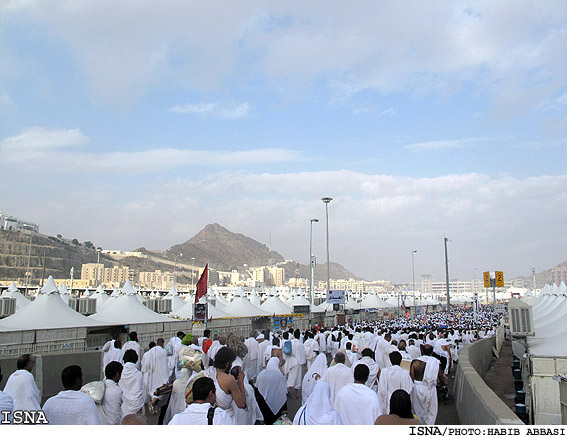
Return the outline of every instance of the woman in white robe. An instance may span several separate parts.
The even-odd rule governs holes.
[[[257,389],[256,399],[264,418],[265,424],[270,425],[274,423],[279,417],[287,402],[287,387],[286,380],[279,368],[279,359],[273,356],[267,364],[266,369],[260,372],[256,382]]]
[[[338,412],[331,407],[330,398],[330,388],[328,384],[324,382],[318,381],[314,386],[311,394],[305,403],[298,410],[294,418],[293,423],[295,425],[341,425],[342,423]]]
[[[175,415],[184,411],[187,406],[185,399],[185,393],[187,385],[193,374],[193,370],[183,367],[179,373],[179,377],[174,381],[170,398],[168,407],[163,422],[167,425]]]
[[[327,370],[327,359],[324,353],[318,354],[313,363],[309,368],[303,379],[302,384],[302,404],[305,404],[308,398],[312,392],[314,386],[317,380],[321,379],[325,374]]]

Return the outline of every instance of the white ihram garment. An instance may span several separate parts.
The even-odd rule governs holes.
[[[369,376],[365,384],[368,387],[375,390],[377,381],[377,376],[379,369],[378,365],[371,357],[365,356],[353,363],[351,368],[354,372],[355,367],[359,364],[365,364],[369,369]]]
[[[193,370],[183,367],[179,373],[179,377],[174,381],[168,406],[163,423],[168,424],[175,415],[184,411],[187,406],[185,399],[185,391],[190,380],[193,374]]]
[[[135,414],[142,410],[142,415],[144,412],[144,406],[145,394],[142,373],[137,369],[135,364],[128,362],[124,364],[124,366],[119,384],[119,385],[123,392],[122,415],[123,417],[129,414]]]
[[[122,347],[122,356],[126,351],[131,349],[135,351],[137,351],[136,352],[138,356],[138,360],[136,363],[136,367],[139,371],[141,368],[141,364],[142,354],[141,347],[138,342],[134,341],[127,341]]]
[[[144,354],[142,361],[142,371],[144,379],[144,384],[146,392],[151,400],[154,396],[155,390],[169,381],[170,372],[168,364],[167,352],[160,346],[155,346]]]
[[[399,389],[404,389],[408,394],[411,394],[413,387],[413,382],[408,371],[403,369],[398,365],[394,365],[394,366],[386,368],[381,371],[380,379],[378,385],[378,395],[385,414],[390,414],[390,399],[393,392]]]
[[[279,359],[273,356],[268,363],[265,370],[260,372],[257,378],[257,388],[268,406],[274,415],[278,413],[287,400],[286,380],[279,370]]]
[[[43,407],[43,411],[49,424],[56,425],[99,425],[101,424],[94,401],[90,396],[82,392],[73,390],[68,390],[60,392],[46,401]]]
[[[412,407],[421,424],[428,425],[435,425],[438,408],[438,404],[436,386],[440,364],[439,360],[430,356],[422,356],[416,359],[426,363],[423,379],[422,381],[414,381],[414,387],[411,394],[411,399]]]
[[[329,385],[330,389],[330,398],[331,406],[335,407],[335,398],[337,394],[342,387],[354,382],[354,375],[352,370],[341,362],[327,369],[326,375],[322,377],[321,381],[325,382]]]
[[[13,372],[8,379],[4,389],[4,393],[12,397],[14,401],[14,410],[40,410],[40,393],[33,376],[30,372],[24,369]]]
[[[180,337],[174,336],[169,340],[168,345],[168,349],[171,349],[171,354],[168,358],[168,367],[170,375],[175,372],[175,378],[178,378],[179,372],[177,369],[178,356],[178,352],[182,345]]]
[[[96,405],[98,415],[103,425],[119,425],[122,419],[122,413],[121,409],[122,401],[122,391],[117,383],[110,379],[105,379],[105,392],[101,403]]]
[[[346,425],[373,425],[375,421],[382,412],[379,399],[375,392],[362,383],[351,383],[341,388],[336,396],[335,403],[335,408],[339,413],[342,423]]]

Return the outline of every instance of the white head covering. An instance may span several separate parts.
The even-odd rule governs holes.
[[[256,380],[257,388],[272,412],[272,413],[277,414],[287,400],[287,389],[286,380],[279,369],[279,358],[273,356],[268,362],[265,370],[261,371]]]
[[[309,368],[303,379],[302,386],[302,403],[304,404],[310,395],[317,380],[317,379],[322,378],[325,374],[327,370],[327,359],[325,353],[320,353],[316,358],[313,363]]]
[[[305,404],[303,409],[300,408],[297,413],[293,423],[301,425],[341,425],[342,422],[338,413],[336,410],[332,409],[330,402],[330,387],[326,382],[318,381],[314,386],[311,394]]]

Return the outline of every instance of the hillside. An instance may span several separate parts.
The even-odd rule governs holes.
[[[536,288],[543,288],[547,284],[552,284],[553,282],[552,269],[548,269],[538,273],[536,273]],[[524,280],[526,286],[531,287],[533,283],[533,278],[530,274],[530,276],[520,277],[516,278]],[[557,267],[567,267],[567,261],[557,264]]]
[[[41,281],[41,277],[46,278],[51,274],[55,278],[70,278],[70,268],[74,266],[74,278],[80,278],[81,272],[81,264],[86,263],[92,263],[97,261],[97,255],[95,247],[88,241],[81,245],[76,239],[70,240],[61,237],[47,236],[42,234],[17,231],[10,231],[0,230],[0,279],[12,280],[25,279],[25,274],[29,260],[31,276],[30,284],[38,285]],[[101,253],[100,262],[110,267],[113,263]]]

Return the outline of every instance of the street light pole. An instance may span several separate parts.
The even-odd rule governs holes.
[[[97,249],[97,259],[96,274],[95,283],[95,287],[98,287],[99,268],[100,256],[100,251],[101,250]]]
[[[191,291],[193,291],[194,287],[194,263],[196,262],[194,262],[196,258],[195,257],[191,257],[192,264],[191,271],[191,281],[192,279],[191,286]]]
[[[445,256],[446,280],[447,298],[447,312],[451,311],[450,310],[450,289],[449,278],[448,257],[447,244],[450,240],[446,237],[444,238]]]
[[[322,200],[325,204],[326,210],[326,230],[327,252],[327,293],[329,293],[330,287],[330,275],[329,242],[329,232],[328,211],[328,205],[332,200],[332,198],[328,197],[323,197]]]
[[[30,277],[30,271],[31,251],[32,237],[30,234],[29,239],[30,237],[28,252],[27,270],[26,273],[26,295],[28,295],[28,285]]]
[[[414,309],[414,316],[417,315],[417,307],[415,299],[415,278],[414,259],[414,254],[417,253],[417,250],[412,250],[412,290]]]
[[[309,260],[310,268],[310,288],[311,306],[314,306],[314,292],[313,287],[314,289],[314,260],[312,246],[312,236],[313,222],[319,222],[319,219],[310,219],[310,256]]]

